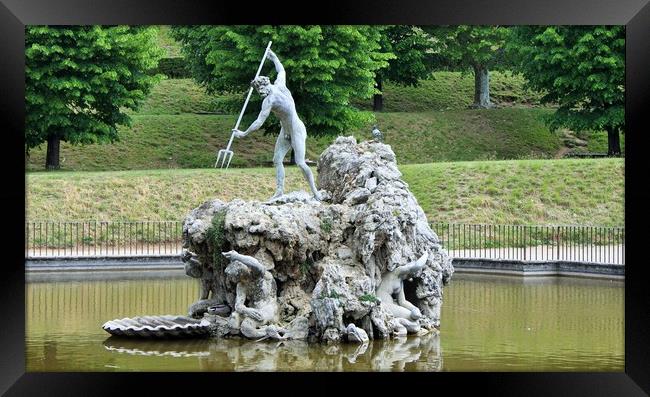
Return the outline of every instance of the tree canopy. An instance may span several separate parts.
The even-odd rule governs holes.
[[[431,54],[432,42],[431,38],[418,27],[411,25],[390,25],[381,27],[381,36],[380,40],[382,51],[394,54],[388,61],[388,66],[378,71],[376,77],[376,86],[380,93],[375,94],[373,110],[378,111],[383,109],[383,98],[381,93],[383,81],[387,80],[400,85],[418,86],[421,79],[427,78],[432,70]]]
[[[47,168],[58,168],[58,141],[66,141],[73,144],[83,144],[101,142],[112,142],[118,139],[117,125],[128,125],[130,121],[125,109],[136,109],[158,78],[147,74],[148,70],[156,66],[162,52],[155,44],[155,30],[151,28],[120,26],[105,27],[99,26],[73,26],[65,27],[31,26],[26,28],[26,151],[48,141]]]
[[[513,55],[518,69],[525,75],[531,87],[544,91],[543,102],[557,104],[558,108],[549,121],[551,128],[563,127],[580,131],[608,131],[609,154],[620,154],[619,133],[624,127],[625,33],[624,26],[570,26],[528,27],[515,28],[513,38],[507,50]]]
[[[431,35],[438,44],[437,50],[444,53],[444,57],[448,59],[449,64],[458,68],[471,68],[476,65],[480,65],[493,69],[504,62],[503,47],[508,36],[508,27],[495,25],[489,26],[457,25],[459,26],[429,26],[422,28]]]
[[[509,28],[501,26],[480,26],[460,25],[458,26],[422,26],[424,30],[431,35],[437,44],[436,51],[447,67],[458,69],[472,69],[475,77],[475,107],[488,107],[492,106],[489,95],[489,71],[504,65],[504,45],[509,33]]]
[[[175,27],[171,34],[183,44],[182,52],[190,64],[195,80],[205,86],[208,92],[242,92],[247,90],[269,40],[273,41],[272,48],[283,64],[287,73],[287,84],[295,100],[297,110],[307,126],[308,133],[323,134],[333,134],[342,133],[372,121],[372,113],[362,112],[349,105],[351,97],[370,98],[375,92],[374,83],[375,73],[388,65],[387,60],[392,56],[380,48],[380,29],[369,26],[289,26],[205,26]],[[258,113],[260,100],[259,96],[253,95],[246,114]],[[273,76],[275,72],[271,63],[267,61],[260,74]],[[266,128],[277,129],[277,124],[267,122]]]

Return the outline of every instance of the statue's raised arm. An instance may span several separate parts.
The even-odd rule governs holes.
[[[271,112],[273,103],[271,98],[267,97],[263,101],[261,110],[257,118],[245,131],[241,131],[237,129],[233,129],[232,131],[238,139],[246,136],[250,133],[259,130],[269,116]],[[255,84],[258,84],[258,80],[254,80],[252,84],[255,86]],[[268,80],[268,78],[264,77],[265,78]]]
[[[231,261],[235,260],[240,262],[249,267],[253,271],[257,273],[257,275],[262,275],[266,272],[266,268],[255,258],[250,256],[240,254],[233,250],[226,252],[222,252],[222,255]]]
[[[286,86],[286,73],[284,68],[277,56],[272,50],[268,50],[267,58],[273,62],[277,73],[277,77],[274,83],[275,85]]]
[[[425,251],[423,255],[417,260],[412,262],[405,265],[400,266],[396,269],[398,277],[403,280],[404,279],[409,278],[414,276],[414,274],[423,269],[425,265],[428,258],[428,252]]]

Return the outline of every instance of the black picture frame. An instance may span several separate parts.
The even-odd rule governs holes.
[[[643,208],[649,197],[644,191],[644,138],[650,95],[650,7],[647,0],[548,0],[523,3],[515,0],[422,2],[413,0],[344,2],[332,0],[316,4],[235,2],[152,0],[134,2],[126,0],[0,0],[0,107],[2,111],[3,149],[1,157],[6,184],[0,192],[0,202],[7,206],[5,246],[11,254],[5,261],[0,279],[2,303],[2,339],[0,359],[0,390],[8,395],[97,395],[134,394],[139,391],[146,395],[167,394],[173,386],[208,393],[226,392],[225,382],[235,386],[265,386],[265,393],[275,387],[286,392],[292,388],[305,394],[320,389],[334,393],[375,386],[399,385],[405,393],[431,394],[443,386],[451,386],[454,394],[478,387],[482,394],[546,396],[551,395],[644,395],[650,392],[650,344],[647,337],[650,308],[643,261],[643,231],[649,220]],[[24,234],[21,230],[25,214],[25,172],[17,164],[24,160],[24,25],[131,24],[262,24],[282,24],[422,24],[589,25],[593,24],[626,25],[626,97],[625,222],[627,230],[627,256],[632,264],[626,269],[625,294],[625,373],[479,373],[357,374],[353,379],[351,374],[229,374],[25,373],[25,309]]]

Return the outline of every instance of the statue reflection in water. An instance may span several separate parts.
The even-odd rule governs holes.
[[[377,340],[359,344],[311,345],[302,340],[271,341],[262,343],[236,338],[188,340],[154,340],[148,341],[111,337],[104,342],[105,348],[113,353],[157,357],[179,357],[198,359],[198,368],[191,369],[207,371],[441,371],[443,363],[440,345],[440,337],[436,332],[421,336],[402,337],[383,341]]]

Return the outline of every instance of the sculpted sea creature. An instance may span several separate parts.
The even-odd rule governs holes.
[[[365,343],[369,341],[369,338],[365,330],[360,328],[356,327],[354,323],[350,323],[347,327],[346,330],[348,341],[352,342]]]
[[[224,272],[230,284],[236,284],[236,292],[235,311],[231,316],[233,323],[245,337],[252,339],[264,339],[268,338],[283,339],[285,330],[274,325],[279,321],[279,313],[277,301],[277,288],[275,280],[270,272],[254,257],[240,254],[234,250],[222,253],[231,262]]]
[[[289,339],[287,335],[286,334],[286,330],[284,329],[271,324],[271,325],[266,326],[265,330],[266,334],[265,336],[256,341],[260,341],[268,339],[281,340],[285,340]]]

